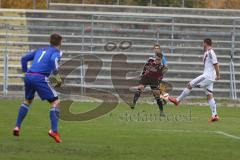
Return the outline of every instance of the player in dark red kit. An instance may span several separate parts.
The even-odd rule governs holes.
[[[139,82],[138,89],[135,94],[133,99],[133,103],[131,106],[132,109],[134,109],[135,105],[141,94],[147,85],[150,85],[150,87],[157,103],[159,107],[160,112],[160,116],[165,116],[163,109],[164,102],[163,101],[160,97],[160,93],[159,86],[162,80],[164,74],[168,69],[165,62],[163,60],[163,56],[161,52],[155,51],[155,57],[150,57],[144,67],[143,70],[140,81]],[[157,45],[155,45],[155,47],[160,47]]]

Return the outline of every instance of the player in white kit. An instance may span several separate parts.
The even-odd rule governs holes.
[[[169,101],[170,101],[176,105],[178,105],[185,97],[189,95],[192,89],[193,88],[197,87],[200,88],[204,88],[205,92],[207,96],[207,99],[211,109],[212,115],[210,120],[213,122],[217,121],[219,120],[219,116],[217,114],[216,103],[213,96],[213,85],[215,81],[220,79],[220,75],[219,66],[216,55],[213,49],[212,48],[212,40],[210,39],[205,39],[203,43],[204,51],[203,61],[204,65],[204,70],[203,74],[197,77],[191,81],[183,91],[180,96],[176,98],[170,97],[169,96]]]

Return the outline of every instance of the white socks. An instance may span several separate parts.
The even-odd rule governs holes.
[[[190,94],[191,90],[190,90],[187,88],[186,88],[182,91],[181,95],[177,98],[178,103],[179,102],[181,101]]]
[[[212,99],[208,101],[209,104],[212,112],[212,116],[218,115],[217,114],[217,112],[216,107],[217,109],[216,103],[213,97]]]
[[[212,116],[218,115],[217,114],[217,108],[216,103],[214,99],[215,98],[213,98],[208,101],[208,102],[210,106],[212,114]],[[182,91],[181,95],[177,98],[178,103],[179,102],[181,101],[190,94],[191,90],[190,90],[187,88],[186,88]]]

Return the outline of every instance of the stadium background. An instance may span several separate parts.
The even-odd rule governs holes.
[[[37,1],[31,0],[1,0],[0,19],[0,140],[0,159],[11,160],[69,159],[74,160],[90,160],[125,159],[150,160],[155,159],[174,160],[235,160],[239,159],[240,121],[239,117],[240,109],[238,99],[240,95],[240,70],[239,17],[240,13],[238,9],[240,4],[239,0],[183,0],[141,0],[136,1],[130,0],[102,1],[86,0],[82,1],[72,0]],[[132,78],[138,76],[146,59],[154,54],[151,49],[154,43],[160,42],[169,62],[169,70],[164,80],[170,82],[174,87],[170,94],[177,96],[188,81],[202,72],[202,39],[211,37],[214,42],[214,47],[221,65],[221,80],[215,84],[215,91],[220,119],[218,123],[209,123],[210,111],[205,99],[198,99],[205,94],[200,90],[196,89],[188,100],[178,107],[168,104],[164,108],[167,117],[159,117],[159,110],[149,91],[143,97],[152,97],[148,99],[142,99],[133,111],[124,103],[119,103],[114,110],[103,115],[100,111],[100,117],[85,121],[75,120],[86,113],[100,107],[100,101],[90,102],[86,99],[86,95],[99,96],[104,100],[117,101],[113,95],[123,95],[132,98],[132,94],[128,87],[133,82]],[[66,119],[61,118],[59,129],[63,140],[63,144],[57,145],[46,135],[49,128],[48,106],[47,102],[35,101],[32,106],[28,116],[25,120],[20,137],[13,137],[11,133],[19,107],[23,98],[23,88],[20,58],[24,53],[37,48],[48,45],[48,37],[51,32],[60,32],[64,38],[63,48],[64,55],[62,63],[69,62],[64,71],[75,70],[66,77],[64,85],[78,93],[75,98],[81,102],[75,101],[69,110],[73,113]],[[108,42],[117,46],[110,45],[111,51],[105,47]],[[60,92],[61,101],[67,96]],[[130,47],[125,48],[130,41]],[[125,72],[129,72],[126,79]],[[99,90],[104,91],[99,95]],[[107,103],[106,108],[112,103]],[[122,41],[124,45],[120,47]]]
[[[117,2],[109,1],[68,1],[71,2],[78,2],[78,4],[64,3],[54,3],[63,1],[23,1],[6,1],[2,0],[0,5],[5,8],[0,10],[1,14],[1,69],[1,81],[0,88],[2,95],[7,96],[7,95],[22,96],[23,90],[19,60],[22,54],[33,49],[47,45],[48,35],[53,32],[58,32],[64,35],[63,49],[64,55],[63,63],[78,55],[83,55],[87,54],[99,57],[103,63],[101,70],[96,76],[97,68],[94,57],[87,60],[92,65],[83,64],[87,62],[78,62],[84,66],[79,67],[67,77],[65,82],[68,86],[73,88],[78,86],[80,94],[84,94],[85,90],[82,88],[93,88],[106,90],[112,92],[116,92],[116,88],[121,88],[121,92],[128,89],[127,83],[121,73],[126,70],[133,73],[126,76],[130,79],[139,75],[133,72],[140,71],[147,57],[153,55],[151,48],[154,43],[160,43],[169,61],[169,71],[164,80],[170,82],[174,87],[174,91],[171,95],[178,95],[182,89],[192,77],[199,75],[202,70],[202,50],[201,43],[204,38],[211,37],[214,42],[214,46],[220,62],[222,79],[215,86],[215,93],[216,97],[226,99],[230,98],[235,99],[239,96],[239,67],[239,27],[238,10],[200,9],[165,7],[153,7],[156,6],[181,6],[183,1],[151,1],[152,7],[145,7],[139,5],[150,5],[144,1],[118,1],[126,5],[103,5],[97,3],[110,4],[114,4]],[[219,8],[238,7],[238,1],[184,1],[184,5],[191,7],[215,7]],[[123,41],[131,42],[131,48],[122,51],[119,47],[110,52],[105,50],[103,47],[111,41],[118,45]],[[131,66],[123,65],[126,63],[124,59],[117,59],[120,53],[127,55],[128,62]],[[196,98],[204,95],[201,90],[196,89],[192,96]],[[11,9],[6,8],[47,8],[47,10]],[[112,78],[112,73],[119,72]],[[113,65],[112,61],[115,57],[116,61]],[[91,73],[86,75],[86,69]]]
[[[6,8],[33,8],[44,9],[48,7],[50,2],[51,3],[67,3],[88,4],[96,4],[117,5],[125,5],[146,6],[154,6],[173,7],[177,7],[198,8],[211,8],[232,9],[236,9],[240,8],[240,2],[237,0],[24,0],[15,1],[13,0],[1,0],[1,7]]]

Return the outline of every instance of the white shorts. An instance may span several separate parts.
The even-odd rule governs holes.
[[[213,94],[213,87],[214,81],[208,79],[203,75],[202,75],[198,76],[198,77],[194,79],[189,83],[192,88],[196,87],[199,88],[204,88],[205,90],[206,95]]]

